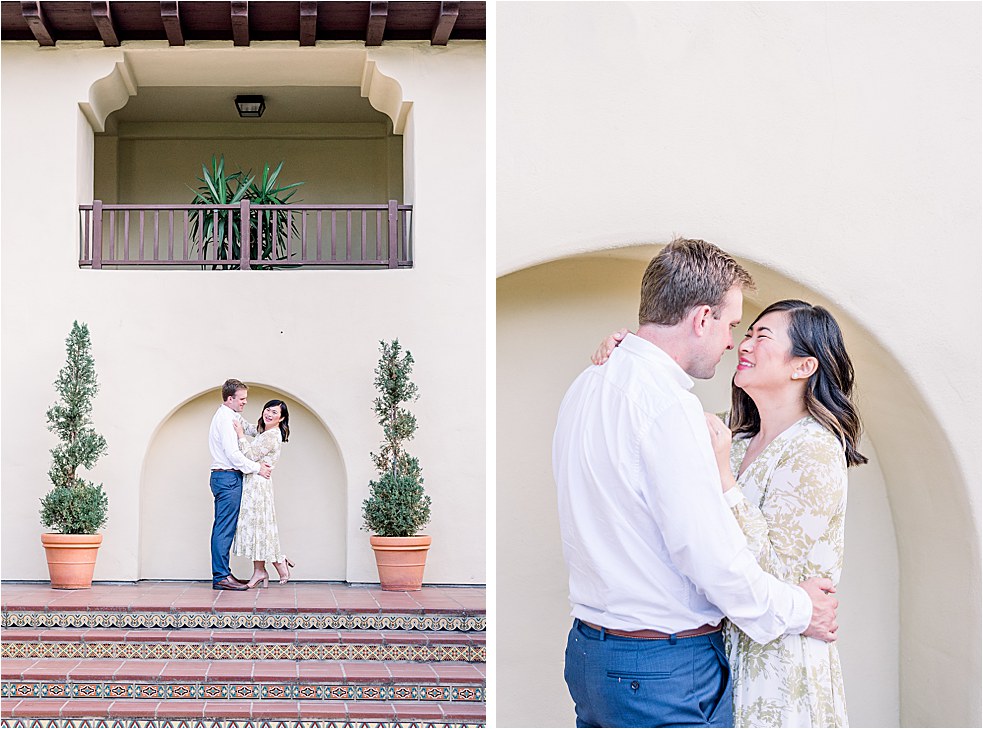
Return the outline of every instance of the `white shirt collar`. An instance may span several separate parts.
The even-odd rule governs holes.
[[[692,388],[695,383],[671,356],[658,346],[630,332],[621,343],[619,348],[643,358],[666,371],[680,386],[688,390]]]

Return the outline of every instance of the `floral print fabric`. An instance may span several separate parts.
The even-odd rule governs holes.
[[[810,577],[826,577],[837,583],[842,570],[847,482],[845,452],[838,439],[809,415],[775,438],[738,478],[737,483],[746,499],[731,508],[762,568],[785,583],[796,584]],[[796,635],[786,635],[764,645],[756,643],[727,620],[725,630],[733,681],[735,727],[848,727],[842,673],[836,644]],[[751,439],[744,437],[733,441],[730,459],[731,470],[737,475]]]
[[[245,475],[237,528],[232,547],[233,554],[255,560],[281,562],[283,557],[278,534],[274,504],[273,482],[254,473]],[[257,462],[265,462],[275,466],[281,454],[282,440],[279,428],[273,428],[257,435],[254,439],[244,437],[239,439],[239,448],[246,457]]]

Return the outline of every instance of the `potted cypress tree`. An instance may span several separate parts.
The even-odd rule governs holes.
[[[398,339],[388,343],[380,341],[381,356],[375,372],[375,386],[379,394],[374,401],[374,410],[384,433],[384,439],[378,452],[371,455],[378,473],[377,479],[370,482],[370,495],[363,503],[364,529],[373,533],[370,542],[375,553],[382,590],[421,590],[426,558],[431,542],[431,536],[417,534],[430,520],[430,497],[424,494],[422,473],[418,460],[406,452],[404,443],[413,438],[417,426],[415,416],[402,405],[418,398],[417,387],[410,379],[414,361],[410,351],[403,352]]]
[[[75,321],[66,342],[67,359],[54,385],[61,398],[47,412],[48,429],[56,433],[60,442],[51,452],[52,464],[48,474],[53,487],[41,501],[41,523],[55,533],[42,534],[41,539],[46,551],[51,587],[58,589],[85,589],[91,586],[98,547],[102,541],[102,535],[96,533],[107,521],[108,500],[101,484],[97,485],[78,477],[79,467],[90,469],[106,450],[106,440],[91,427],[92,400],[98,390],[95,368],[87,325]]]

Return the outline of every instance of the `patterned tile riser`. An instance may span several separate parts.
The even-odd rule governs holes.
[[[449,645],[426,646],[406,645],[343,644],[297,644],[187,643],[103,642],[81,643],[43,642],[6,642],[0,648],[0,658],[46,658],[174,660],[190,659],[207,660],[237,659],[244,660],[356,660],[428,662],[457,661],[482,663],[486,661],[486,646]]]
[[[486,688],[477,686],[347,684],[286,682],[280,683],[220,683],[176,682],[170,683],[22,681],[18,682],[3,682],[0,688],[0,696],[5,699],[41,698],[90,699],[128,699],[169,700],[174,699],[225,700],[320,700],[385,701],[443,701],[484,702]]]
[[[477,729],[484,727],[484,723],[474,723],[388,720],[384,722],[319,719],[303,720],[263,720],[257,719],[229,720],[196,718],[187,720],[179,719],[162,720],[149,718],[143,719],[54,719],[11,718],[0,720],[0,728],[19,729],[157,729],[168,726],[177,729],[275,729],[339,729],[345,728],[374,729],[382,727],[432,729]]]
[[[11,611],[2,613],[2,628],[109,628],[132,629],[146,628],[165,629],[195,628],[208,629],[273,629],[296,630],[413,630],[436,631],[484,631],[486,627],[486,616],[383,615],[306,613],[281,614],[243,613],[135,612],[29,612]]]

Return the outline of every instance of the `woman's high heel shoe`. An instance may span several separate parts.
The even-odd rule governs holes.
[[[280,577],[279,584],[283,585],[288,584],[290,576],[289,568],[295,567],[295,564],[288,558],[284,557],[284,563],[278,563],[274,562],[273,564],[276,569]],[[281,570],[281,566],[283,566],[283,570]],[[283,574],[285,570],[286,574]]]
[[[267,588],[269,583],[269,577],[267,572],[263,572],[262,576],[255,576],[247,583],[247,587],[251,589],[257,587],[258,584],[262,583],[262,588]]]

